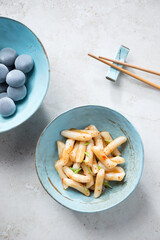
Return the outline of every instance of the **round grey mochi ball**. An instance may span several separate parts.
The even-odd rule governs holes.
[[[15,50],[11,48],[3,48],[0,52],[0,63],[2,63],[7,66],[12,66],[14,64],[15,60],[17,57],[18,56]]]
[[[6,81],[6,77],[9,72],[8,68],[3,64],[0,64],[0,83],[2,83]]]
[[[31,71],[33,67],[33,58],[32,60],[31,56],[24,54],[19,56],[18,56],[15,61],[15,65],[16,69],[20,70],[24,73],[27,73]]]
[[[25,81],[25,75],[22,71],[15,69],[11,71],[7,74],[6,78],[6,82],[9,86],[17,88],[18,87],[20,87],[24,85]]]
[[[14,102],[11,98],[7,97],[4,97],[0,99],[0,115],[2,115],[4,117],[8,117],[14,114],[16,110],[16,106]]]

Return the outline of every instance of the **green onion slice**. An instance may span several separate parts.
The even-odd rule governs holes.
[[[81,169],[82,168],[76,169],[72,168],[70,166],[70,168],[76,175]]]
[[[84,154],[90,158],[90,156],[88,152],[84,152]]]
[[[107,187],[111,188],[112,190],[112,186],[107,182],[104,182],[104,185]]]
[[[93,173],[89,166],[87,166],[88,171],[92,174],[93,174]]]
[[[76,174],[82,169],[80,168],[78,169],[76,169],[74,173]]]
[[[97,166],[100,171],[101,168],[98,164]]]

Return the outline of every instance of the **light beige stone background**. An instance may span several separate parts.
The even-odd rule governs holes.
[[[88,57],[88,52],[113,58],[121,43],[131,49],[128,58],[128,62],[148,68],[159,70],[160,62],[160,1],[156,0],[147,1],[107,0],[30,0],[26,1],[18,0],[0,0],[0,16],[4,16],[18,20],[25,24],[34,31],[41,40],[45,47],[49,57],[51,69],[51,79],[49,89],[43,104],[34,116],[16,129],[0,135],[0,240],[61,240],[66,239],[87,240],[108,239],[115,240],[119,239],[128,240],[160,240],[160,234],[160,158],[159,150],[160,136],[160,92],[145,85],[136,80],[122,74],[116,85],[105,78],[108,67]],[[95,214],[80,214],[66,209],[49,197],[40,184],[35,171],[34,160],[34,152],[37,140],[42,130],[54,117],[71,108],[89,104],[95,104],[110,107],[120,112],[132,122],[140,133],[144,144],[145,156],[145,164],[142,178],[135,192],[124,202],[109,211]],[[137,72],[143,76],[160,84],[159,78],[145,73]]]

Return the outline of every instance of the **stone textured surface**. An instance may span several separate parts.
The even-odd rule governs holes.
[[[108,67],[88,57],[88,52],[98,55],[113,57],[121,43],[131,49],[128,58],[128,62],[148,68],[158,70],[160,45],[159,44],[160,33],[159,22],[160,18],[159,13],[160,4],[159,0],[151,1],[138,1],[116,0],[112,1],[84,0],[46,0],[10,1],[0,0],[0,16],[10,17],[22,22],[34,31],[41,40],[45,47],[49,57],[51,68],[51,80],[48,93],[42,106],[27,122],[15,129],[0,135],[0,211],[1,215],[0,228],[0,239],[17,240],[45,239],[50,240],[75,239],[79,240],[84,239],[90,240],[103,239],[110,239],[114,240],[121,239],[127,240],[138,239],[151,240],[149,239],[159,240],[160,234],[160,214],[159,210],[160,186],[159,167],[160,169],[159,152],[160,120],[159,104],[160,100],[159,91],[151,88],[136,80],[122,74],[116,84],[105,79]],[[36,174],[34,163],[34,152],[39,135],[48,122],[64,111],[74,107],[89,104],[95,104],[110,107],[120,112],[132,122],[140,133],[144,144],[145,156],[145,164],[142,178],[135,192],[124,202],[109,211],[95,214],[82,214],[65,209],[48,196],[40,184]],[[158,77],[139,72],[142,76],[158,83]]]

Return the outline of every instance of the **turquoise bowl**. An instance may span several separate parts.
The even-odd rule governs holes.
[[[37,174],[41,183],[50,196],[54,198],[57,202],[70,209],[81,212],[96,212],[109,209],[126,199],[135,189],[141,177],[143,166],[143,160],[144,156],[143,149],[143,145],[140,137],[138,133],[131,123],[121,114],[111,109],[100,106],[82,106],[68,111],[62,114],[51,122],[43,131],[38,141],[35,156]],[[55,162],[58,158],[56,140],[66,141],[60,134],[61,131],[65,129],[76,128],[81,129],[91,124],[94,124],[100,130],[108,130],[114,138],[123,135],[127,137],[128,141],[119,148],[126,161],[123,165],[126,173],[126,176],[123,182],[111,183],[113,187],[112,189],[106,189],[105,191],[98,199],[94,199],[93,192],[88,198],[72,188],[71,187],[64,191],[59,176],[54,167]]]
[[[28,54],[33,58],[34,62],[34,69],[28,75],[27,86],[28,92],[27,97],[23,100],[16,103],[17,107],[16,113],[10,117],[6,118],[0,117],[0,132],[4,132],[16,127],[25,121],[33,115],[40,106],[46,94],[48,88],[49,82],[49,78],[50,72],[48,59],[46,53],[42,44],[40,41],[31,30],[21,23],[11,19],[0,17],[0,49],[7,47],[10,47],[15,49],[19,55],[22,54]]]

